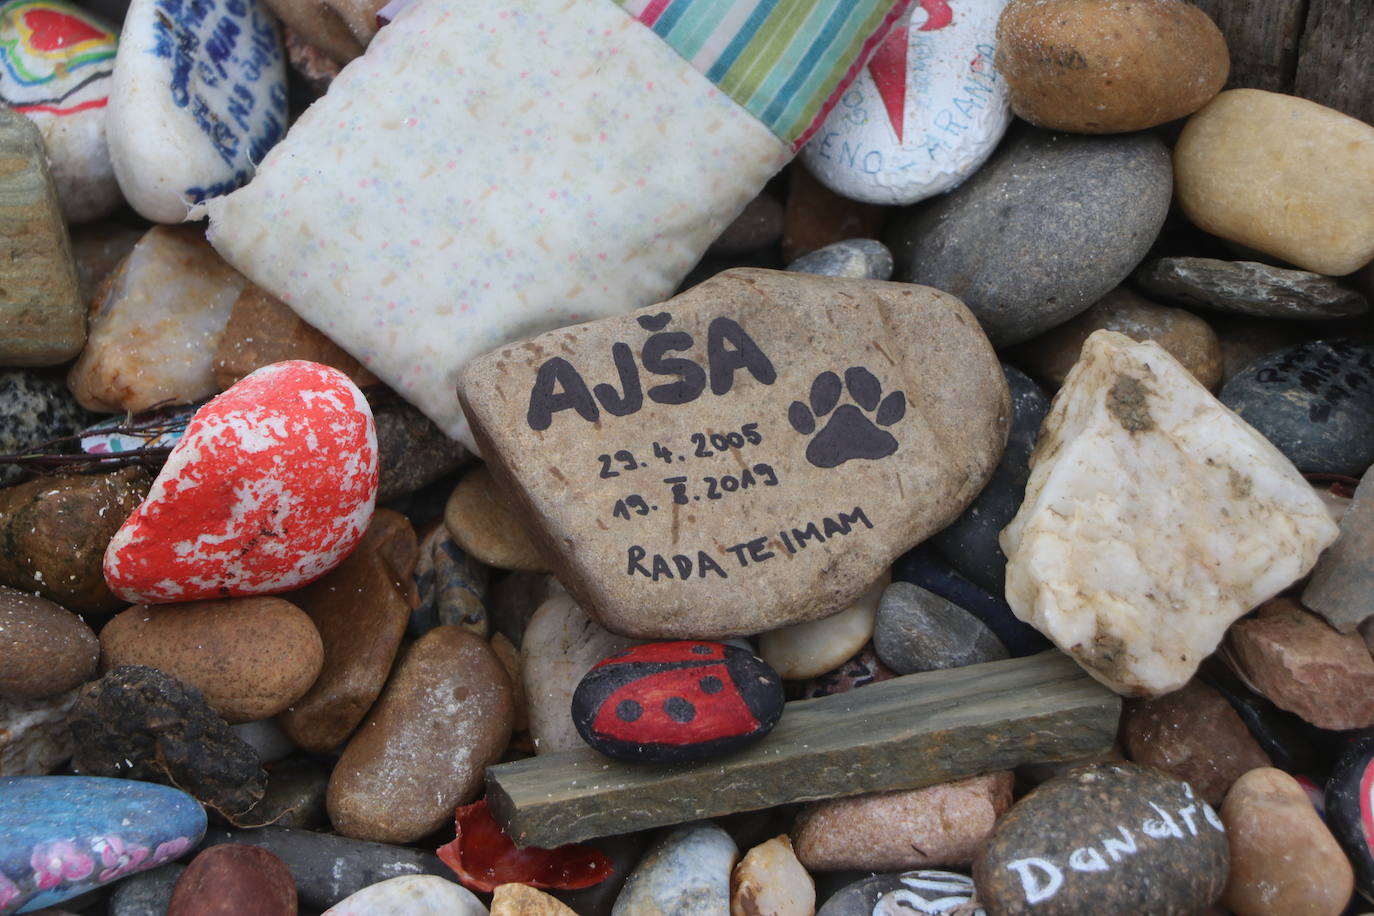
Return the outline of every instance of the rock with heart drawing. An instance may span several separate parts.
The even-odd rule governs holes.
[[[952,296],[922,286],[738,268],[725,272],[658,306],[561,330],[496,350],[474,362],[461,377],[460,396],[490,466],[579,604],[611,630],[648,638],[713,638],[752,633],[826,616],[852,603],[902,552],[952,521],[984,485],[1004,447],[1010,412],[1008,391],[993,350],[967,308]]]
[[[1007,86],[994,64],[998,18],[1008,0],[922,0],[909,23],[893,29],[802,152],[802,160],[823,183],[846,198],[877,204],[911,204],[950,190],[970,176],[991,154],[1012,120]]]
[[[340,371],[307,361],[286,361],[257,370],[202,407],[191,420],[144,501],[115,534],[104,556],[104,574],[111,591],[128,601],[146,604],[275,593],[304,585],[336,567],[361,540],[372,516],[379,479],[376,433],[370,409],[360,390]]]

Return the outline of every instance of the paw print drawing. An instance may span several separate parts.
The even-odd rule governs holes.
[[[810,386],[809,405],[795,400],[788,409],[788,421],[798,433],[808,436],[815,432],[818,420],[829,414],[829,419],[807,446],[806,457],[813,466],[833,469],[852,459],[878,460],[893,454],[898,448],[897,440],[881,427],[891,427],[905,416],[906,404],[904,393],[896,390],[883,398],[881,382],[865,367],[851,367],[845,370],[843,383],[836,373],[829,371],[819,374]],[[845,389],[855,403],[842,405],[835,409]]]

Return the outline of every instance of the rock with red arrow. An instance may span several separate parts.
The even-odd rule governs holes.
[[[802,158],[819,179],[836,192],[852,199],[878,204],[910,204],[955,188],[987,159],[1007,128],[1011,116],[1005,83],[994,67],[996,25],[1007,0],[921,0],[909,23],[893,30],[802,152]]]

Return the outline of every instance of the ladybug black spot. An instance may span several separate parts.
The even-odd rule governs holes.
[[[616,714],[619,719],[626,722],[633,722],[639,719],[643,712],[642,705],[633,700],[623,700],[616,706]]]
[[[712,654],[712,647],[705,645],[696,645],[691,648],[691,653],[698,655],[708,655]]]
[[[680,697],[672,697],[664,702],[663,709],[670,718],[679,723],[685,723],[693,720],[696,713],[695,706],[685,699]]]
[[[713,676],[707,676],[700,679],[698,683],[702,691],[708,694],[715,694],[720,692],[724,686],[720,678]]]

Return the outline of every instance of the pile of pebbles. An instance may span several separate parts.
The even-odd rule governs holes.
[[[760,187],[667,300],[635,319],[645,331],[679,333],[695,313],[760,314],[721,351],[734,368],[709,384],[779,424],[721,434],[721,453],[796,434],[812,468],[741,460],[719,517],[744,520],[774,484],[805,480],[791,509],[814,513],[820,572],[773,559],[806,539],[724,545],[710,554],[581,556],[558,545],[599,524],[571,495],[541,507],[533,481],[550,459],[520,437],[582,414],[574,447],[607,452],[598,481],[630,478],[651,459],[597,438],[634,396],[634,360],[613,387],[561,374],[536,422],[534,401],[506,406],[484,363],[461,382],[485,461],[342,333],[309,324],[235,252],[231,265],[191,205],[243,187],[278,141],[306,142],[311,103],[362,84],[348,75],[390,63],[424,5],[242,0],[10,0],[0,5],[0,240],[0,608],[0,914],[640,914],[1155,913],[1336,916],[1374,910],[1374,476],[1374,126],[1312,99],[1250,85],[1232,59],[1245,26],[1180,0],[924,0],[892,30],[792,163]],[[792,704],[910,675],[1025,658],[1062,651],[1124,700],[1115,742],[1091,758],[980,769],[954,781],[736,812],[590,840],[606,877],[589,884],[525,865],[474,881],[491,835],[455,836],[455,812],[482,800],[488,767],[590,747],[649,769],[727,754],[765,737]],[[825,319],[826,302],[918,296],[922,318],[877,341],[892,365],[834,366],[806,354],[825,326],[861,337],[857,318]],[[338,217],[264,227],[328,247],[380,206],[405,211],[381,160]],[[731,573],[727,602],[688,616],[619,588],[685,586]],[[379,348],[408,354],[436,328],[378,318],[367,330]],[[566,353],[608,352],[629,319],[606,317]],[[638,493],[598,509],[612,526],[660,511]],[[909,528],[829,511],[837,501],[881,503]],[[452,49],[476,86],[501,71]],[[502,178],[532,200],[564,191],[526,190],[514,157]],[[530,0],[489,16],[517,20],[552,4]],[[492,259],[491,271],[538,275],[542,265]],[[658,708],[658,677],[693,681]],[[410,129],[404,99],[375,132]],[[570,235],[603,234],[594,208]],[[617,3],[647,23],[661,4]],[[606,260],[640,258],[605,236]],[[434,199],[461,221],[472,201]],[[714,406],[698,401],[691,423],[714,423]],[[490,111],[505,131],[523,112]]]

